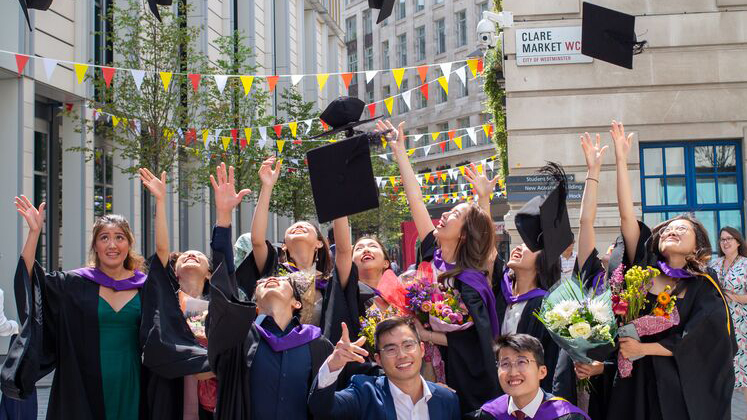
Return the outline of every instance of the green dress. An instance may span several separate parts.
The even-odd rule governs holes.
[[[140,380],[141,361],[139,346],[139,327],[141,312],[141,301],[138,293],[119,312],[115,312],[105,299],[99,297],[98,311],[100,344],[100,352],[102,383],[106,420],[137,420],[139,416]]]

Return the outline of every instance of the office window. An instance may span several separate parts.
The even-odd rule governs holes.
[[[434,4],[441,4],[445,1],[443,0],[434,0]]]
[[[469,136],[465,130],[458,130],[456,136],[462,136],[462,144],[464,148],[474,146]],[[462,129],[470,127],[470,116],[457,119],[457,129]]]
[[[345,42],[349,42],[357,40],[357,26],[356,15],[346,19],[346,25]]]
[[[447,95],[443,89],[440,85],[441,84],[432,84],[430,88],[430,92],[429,93],[431,94],[435,93],[436,99],[436,104],[445,103],[448,99]],[[435,92],[432,91],[435,89]]]
[[[357,74],[354,73],[358,71],[358,62],[357,51],[348,51],[348,72],[353,72],[354,74],[350,86],[350,92],[354,92],[353,86],[357,84]],[[357,96],[357,94],[353,95],[352,93],[350,95]]]
[[[415,61],[421,61],[425,60],[426,56],[426,41],[425,26],[422,26],[415,28]]]
[[[436,54],[442,54],[446,52],[446,27],[444,18],[435,21],[435,36]]]
[[[369,46],[364,48],[364,69],[367,70],[372,70],[374,69],[373,46]]]
[[[457,78],[456,84],[458,85],[457,92],[457,97],[464,97],[469,95],[469,90],[468,88],[469,84],[469,80],[468,75],[465,79],[465,83],[463,84],[460,82],[462,81]]]
[[[456,13],[455,18],[456,23],[455,27],[456,31],[456,46],[459,47],[463,46],[467,44],[467,25],[466,10],[463,10]]]
[[[406,0],[399,0],[397,4],[397,20],[406,18]]]
[[[484,11],[489,11],[489,1],[486,1],[486,2],[478,4],[477,7],[478,14],[477,21],[481,20]]]
[[[373,23],[372,18],[372,14],[370,9],[368,9],[363,12],[362,16],[364,35],[372,34]]]
[[[407,34],[402,34],[397,36],[397,66],[402,67],[407,66]]]
[[[381,68],[384,69],[389,69],[390,67],[389,54],[389,42],[387,41],[383,41],[385,42],[382,42],[381,54],[382,54],[381,58],[382,62],[381,63]]]
[[[416,13],[421,11],[424,10],[425,6],[425,0],[413,0],[414,6],[414,10]]]
[[[111,152],[106,152],[102,147],[96,147],[94,154],[94,215],[97,217],[112,213],[113,185],[113,158]]]
[[[374,84],[372,79],[372,83],[370,83],[366,84],[365,98],[365,102],[368,104],[375,102]],[[375,116],[370,116],[373,117]]]
[[[418,109],[426,108],[427,106],[427,100],[425,96],[420,89],[417,89],[413,96],[415,96],[415,100],[416,104],[413,106]],[[418,78],[418,83],[420,83],[420,81]]]
[[[641,175],[641,192],[644,222],[652,227],[662,221],[683,213],[693,213],[698,220],[702,222],[708,231],[714,253],[718,246],[718,232],[722,226],[731,226],[743,233],[743,203],[741,149],[739,142],[694,142],[641,144],[640,149]]]

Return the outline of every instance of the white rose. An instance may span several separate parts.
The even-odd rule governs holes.
[[[599,300],[593,300],[589,302],[588,308],[593,317],[595,321],[601,324],[605,324],[611,321],[611,317],[610,310],[607,305],[603,302]]]
[[[581,338],[588,339],[591,335],[591,326],[586,322],[581,322],[574,324],[569,327],[569,333],[572,338]]]

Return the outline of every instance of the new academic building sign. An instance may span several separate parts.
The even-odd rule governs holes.
[[[592,58],[581,54],[582,27],[571,27],[543,28],[520,29],[516,31],[516,57],[517,65],[546,65],[555,64],[588,63],[593,62]]]

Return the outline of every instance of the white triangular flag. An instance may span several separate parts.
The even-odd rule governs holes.
[[[404,101],[406,105],[408,110],[411,109],[410,101],[411,97],[411,91],[409,90],[402,93],[402,98]]]
[[[267,141],[267,127],[262,126],[264,127],[259,127],[259,132],[261,137],[259,141],[259,147],[263,149]]]
[[[305,120],[304,123],[306,125],[306,129],[305,134],[308,135],[312,127],[313,121],[313,119],[307,119],[309,120]]]
[[[305,75],[291,75],[291,81],[293,86],[295,86],[301,81],[304,76]]]
[[[132,122],[134,122],[135,128],[135,132],[139,134],[140,132],[141,134],[141,124],[140,120],[136,119]]]
[[[424,150],[424,156],[427,156],[431,148],[431,145],[426,145],[423,150]]]
[[[423,136],[423,134],[417,134],[413,136],[414,138],[413,142],[418,142]]]
[[[435,198],[433,195],[430,199],[429,203],[433,203],[434,202],[436,198]]]
[[[299,163],[298,159],[290,159],[290,162],[294,164],[294,165],[298,165],[298,161]]]
[[[381,155],[377,155],[381,158],[386,161],[388,161],[389,160],[386,154],[379,154]]]
[[[43,61],[46,77],[48,82],[50,82],[54,71],[57,65],[58,61],[54,59],[46,58],[44,58]]]
[[[477,145],[476,134],[475,129],[474,127],[470,127],[466,129],[466,130],[469,136],[471,141],[472,141],[473,145]]]
[[[379,187],[381,187],[382,179],[384,177],[375,177],[377,189]]]
[[[423,182],[423,175],[418,175],[420,176],[416,176],[416,179],[418,183],[422,186]]]
[[[131,69],[131,73],[134,80],[134,82],[138,90],[140,90],[143,79],[145,74],[144,70]]]
[[[453,63],[451,62],[447,63],[444,63],[440,64],[440,67],[442,71],[444,77],[445,77],[448,79],[451,69]]]
[[[435,191],[437,187],[435,186],[431,186],[431,192],[434,192]]]
[[[466,66],[461,66],[463,67],[458,68],[455,72],[459,78],[463,85],[466,85]]]
[[[366,79],[366,83],[370,83],[370,82],[376,75],[378,71],[377,70],[374,70],[370,71],[366,71],[365,74]]]
[[[455,168],[449,170],[449,175],[451,176],[452,180],[456,181],[458,172],[459,171]]]
[[[489,160],[491,161],[487,161],[486,164],[491,171],[495,170],[494,169],[494,160]]]
[[[226,84],[228,77],[227,75],[214,75],[214,79],[220,93],[222,94]]]

